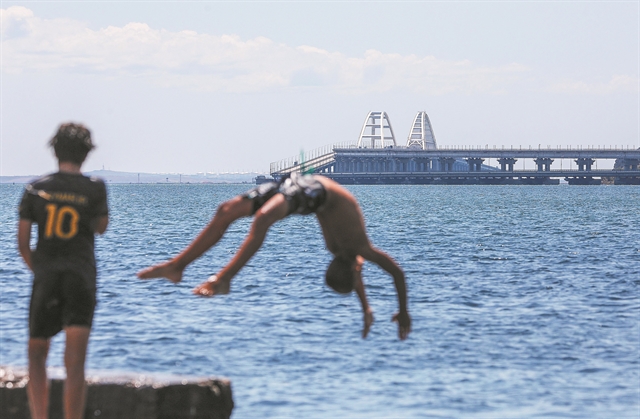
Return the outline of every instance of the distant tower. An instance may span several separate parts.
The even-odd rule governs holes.
[[[383,148],[389,146],[396,146],[395,138],[387,112],[373,111],[368,113],[364,123],[358,140],[357,147],[374,148]]]
[[[422,111],[417,113],[410,132],[407,143],[407,147],[418,147],[423,150],[433,150],[437,149],[436,139],[428,116],[426,112]]]

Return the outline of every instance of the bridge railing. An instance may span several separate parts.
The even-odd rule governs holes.
[[[343,142],[326,145],[307,152],[301,150],[300,155],[287,158],[270,164],[270,175],[282,175],[298,171],[306,171],[312,169],[317,169],[331,163],[334,158],[334,149],[339,148],[356,148],[356,142]]]
[[[520,145],[516,146],[510,145],[512,146],[483,145],[446,145],[438,144],[438,150],[476,150],[480,151],[485,150],[510,151],[521,150],[542,150],[563,151],[568,150],[572,151],[583,150],[589,150],[598,151],[596,150],[608,151],[637,150],[636,147],[628,145],[614,145],[602,146],[588,145],[584,146],[582,145],[574,146],[570,145],[553,147],[551,146],[544,146],[538,145],[538,147],[532,146],[524,146]],[[403,146],[397,146],[393,148],[407,148]]]

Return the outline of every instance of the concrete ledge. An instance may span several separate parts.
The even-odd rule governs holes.
[[[205,419],[229,419],[234,405],[232,395],[230,382],[226,379],[212,378],[198,378],[156,374],[118,374],[106,372],[93,373],[89,372],[87,376],[87,399],[84,419],[178,419],[182,418]],[[0,419],[26,419],[30,417],[26,390],[28,377],[26,369],[0,366]],[[50,419],[62,419],[62,408],[63,370],[49,369],[50,383],[50,402],[49,415]]]

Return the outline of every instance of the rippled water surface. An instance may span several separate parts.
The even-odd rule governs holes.
[[[636,186],[360,186],[348,187],[361,202],[371,240],[399,261],[407,275],[413,331],[407,341],[398,341],[396,325],[389,321],[398,306],[391,278],[373,265],[365,265],[364,277],[376,320],[368,339],[360,339],[362,317],[357,297],[332,294],[323,283],[323,271],[330,260],[314,217],[292,217],[275,225],[261,250],[233,281],[231,295],[205,299],[192,296],[190,289],[228,262],[247,232],[249,220],[236,222],[217,246],[188,268],[183,283],[175,285],[163,280],[139,281],[134,274],[143,267],[166,259],[187,245],[209,219],[219,203],[247,189],[249,185],[110,185],[111,225],[106,235],[97,239],[99,266],[99,300],[88,358],[89,369],[225,376],[232,380],[235,403],[234,418],[478,418],[529,418],[640,417],[640,378],[640,188]],[[26,365],[27,313],[31,277],[18,256],[15,243],[16,209],[22,185],[0,185],[0,313],[1,319],[0,364]],[[63,337],[57,336],[52,346],[50,366],[62,365]]]

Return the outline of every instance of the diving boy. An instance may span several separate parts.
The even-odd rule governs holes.
[[[411,320],[408,313],[406,287],[404,273],[394,260],[385,253],[371,245],[365,231],[364,221],[357,201],[346,189],[330,179],[319,175],[302,175],[295,173],[281,183],[273,182],[263,184],[220,205],[212,220],[192,243],[178,255],[169,261],[146,269],[137,274],[142,279],[164,277],[175,283],[180,282],[185,268],[219,241],[230,224],[239,218],[254,215],[254,220],[249,233],[241,247],[229,263],[216,274],[194,289],[195,294],[205,296],[229,293],[231,280],[260,248],[269,229],[275,222],[293,214],[315,214],[320,224],[327,248],[335,256],[326,272],[326,283],[338,293],[350,293],[354,288],[361,302],[364,318],[363,338],[367,336],[374,316],[368,304],[361,276],[361,268],[365,259],[375,263],[392,276],[397,293],[399,310],[391,319],[398,323],[400,339],[405,339],[411,329]]]

